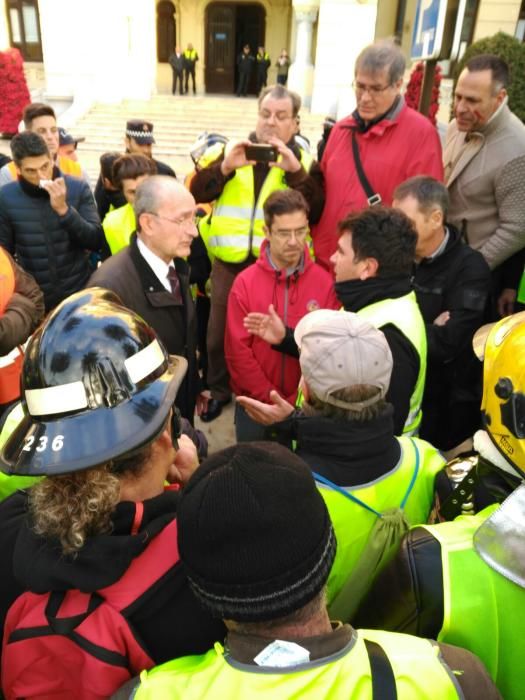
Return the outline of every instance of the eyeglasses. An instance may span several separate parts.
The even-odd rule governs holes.
[[[189,225],[197,227],[199,219],[195,214],[191,214],[186,216],[175,219],[156,214],[151,212],[151,214],[157,218],[165,220],[179,226],[187,226]]]
[[[259,112],[259,118],[264,121],[268,121],[274,118],[276,122],[284,122],[293,119],[293,115],[287,113],[279,112],[271,112],[264,110]]]
[[[375,86],[377,85],[368,86],[354,80],[352,85],[356,93],[361,95],[365,92],[368,92],[369,96],[373,98],[378,96],[384,92],[392,86],[392,84],[389,84],[383,87]]]
[[[309,227],[303,227],[301,228],[292,230],[280,229],[271,232],[273,236],[282,241],[292,240],[291,239],[293,235],[298,241],[303,240],[306,238],[310,231]]]

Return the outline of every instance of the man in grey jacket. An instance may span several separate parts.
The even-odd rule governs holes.
[[[444,152],[445,177],[450,196],[449,222],[457,226],[471,246],[482,253],[493,273],[495,292],[498,297],[498,309],[501,316],[512,312],[512,300],[508,295],[508,287],[516,286],[513,271],[515,261],[525,243],[525,126],[511,111],[507,105],[508,65],[501,59],[493,55],[485,54],[472,58],[461,73],[456,87],[454,100],[455,118],[448,127]],[[521,273],[518,263],[517,280]]]

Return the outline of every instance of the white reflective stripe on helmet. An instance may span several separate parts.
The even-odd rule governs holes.
[[[160,345],[156,339],[145,348],[134,355],[128,358],[124,362],[131,380],[136,384],[160,367],[165,360],[165,356]]]
[[[88,404],[85,388],[81,381],[77,381],[61,385],[37,389],[26,390],[24,394],[29,413],[38,416],[67,412],[86,408]]]
[[[82,380],[70,383],[38,389],[27,389],[24,394],[29,413],[34,416],[40,416],[65,413],[86,408],[89,404],[85,388]],[[132,382],[136,384],[160,367],[165,360],[165,356],[159,343],[156,339],[146,347],[124,361],[126,369]]]

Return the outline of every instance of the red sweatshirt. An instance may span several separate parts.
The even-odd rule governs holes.
[[[382,120],[363,133],[357,131],[357,139],[362,167],[371,186],[380,195],[385,206],[391,206],[393,193],[396,187],[410,177],[417,175],[427,175],[443,181],[443,172],[441,146],[438,131],[427,118],[405,105],[402,101],[391,117]],[[355,119],[350,115],[336,124],[331,131],[321,163],[321,169],[324,175],[326,200],[321,218],[312,231],[316,260],[329,270],[329,259],[337,247],[337,223],[352,212],[361,210],[367,206],[367,197],[356,172],[352,150],[352,128],[357,126]]]
[[[302,317],[310,311],[322,308],[338,309],[341,305],[334,293],[332,276],[311,260],[306,245],[304,252],[304,262],[300,268],[288,275],[285,270],[276,270],[269,261],[267,253],[268,243],[263,241],[260,256],[256,262],[237,276],[229,296],[225,340],[225,357],[230,375],[231,389],[237,395],[245,395],[269,403],[269,392],[275,389],[290,402],[294,403],[301,374],[298,360],[275,350],[265,341],[248,333],[244,328],[243,319],[250,312],[267,312],[271,302],[287,327],[294,328]]]

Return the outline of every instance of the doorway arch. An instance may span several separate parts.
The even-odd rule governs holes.
[[[157,62],[164,63],[168,62],[169,56],[173,52],[176,42],[176,20],[175,16],[176,10],[174,3],[168,0],[163,0],[157,4]]]
[[[262,4],[256,3],[239,3],[216,2],[208,4],[206,8],[205,21],[205,47],[206,59],[205,82],[206,92],[213,93],[234,93],[237,82],[237,71],[236,60],[245,44],[250,44],[254,56],[257,51],[257,46],[265,46],[266,10]],[[256,91],[256,71],[252,70],[248,91],[253,95]]]

